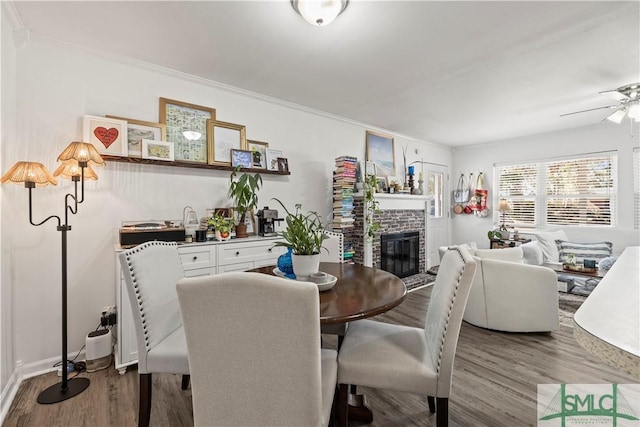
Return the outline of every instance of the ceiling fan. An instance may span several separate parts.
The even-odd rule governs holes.
[[[620,124],[626,115],[633,119],[637,122],[640,121],[640,83],[635,83],[622,86],[614,90],[603,91],[599,93],[620,102],[617,104],[611,105],[573,112],[560,115],[561,117],[580,113],[604,109],[616,109],[603,120],[608,120]]]

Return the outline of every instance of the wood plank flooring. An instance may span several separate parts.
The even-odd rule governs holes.
[[[564,326],[558,331],[548,334],[501,333],[482,329],[463,323],[457,352],[449,411],[451,426],[498,427],[536,426],[536,386],[543,383],[638,383],[633,378],[610,367],[585,351],[573,340],[572,329]],[[91,385],[84,393],[63,403],[52,405],[40,405],[36,403],[37,393],[60,380],[54,373],[26,380],[22,383],[3,423],[4,427],[23,426],[137,426],[137,370],[130,369],[121,377],[114,368],[83,375],[91,379]],[[428,412],[425,397],[401,393],[363,388],[359,390],[364,392],[374,413],[374,421],[370,426],[435,426],[435,417]],[[192,426],[191,392],[180,390],[180,375],[154,375],[151,426]],[[376,319],[421,327],[425,318],[425,309],[431,288],[424,288],[411,293],[401,305]],[[335,336],[323,336],[325,346],[336,346]],[[362,425],[352,422],[352,426]]]

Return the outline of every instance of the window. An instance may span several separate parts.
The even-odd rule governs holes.
[[[429,172],[428,177],[428,195],[432,197],[430,201],[430,210],[429,214],[431,218],[443,218],[444,209],[444,205],[443,201],[444,197],[444,174],[440,172]]]
[[[497,179],[497,198],[508,198],[513,210],[506,214],[507,223],[517,226],[569,225],[592,226],[590,225],[614,226],[616,217],[617,163],[617,154],[613,152],[596,154],[569,159],[565,158],[546,161],[496,166],[495,171]]]
[[[633,160],[634,182],[634,228],[639,230],[640,226],[640,148],[636,147],[633,150]]]

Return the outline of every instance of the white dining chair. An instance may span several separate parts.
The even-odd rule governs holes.
[[[234,272],[213,276],[186,278],[177,283],[177,291],[185,330],[191,373],[194,422],[195,426],[327,426],[330,420],[337,379],[337,351],[320,348],[319,298],[317,286],[309,282],[299,282],[258,273]]]
[[[328,262],[343,263],[344,242],[344,236],[342,233],[327,231],[324,233],[329,237],[323,243],[323,247],[325,250],[320,250],[320,262]]]
[[[441,427],[448,425],[448,400],[451,388],[454,358],[463,314],[477,265],[465,248],[454,247],[444,255],[429,301],[424,329],[369,320],[361,320],[349,323],[345,336],[339,351],[338,372],[339,391],[337,413],[340,427],[348,426],[347,402],[348,384],[426,395],[430,411],[436,413],[436,426]]]
[[[189,385],[189,368],[186,344],[175,287],[176,283],[185,276],[176,243],[153,241],[136,246],[119,254],[123,274],[129,296],[136,332],[138,352],[139,404],[138,427],[148,427],[150,420],[152,396],[152,373],[182,374],[182,389],[187,389]]]

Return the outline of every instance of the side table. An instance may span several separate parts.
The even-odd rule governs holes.
[[[520,246],[521,244],[531,242],[531,239],[522,239],[514,240],[508,239],[510,240],[504,239],[490,239],[490,249],[500,249]]]

